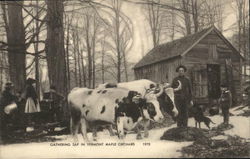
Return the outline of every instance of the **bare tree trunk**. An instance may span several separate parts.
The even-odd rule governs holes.
[[[85,27],[86,38],[85,41],[86,39],[87,50],[88,66],[88,87],[91,88],[92,76],[92,60],[91,49],[91,45],[89,39],[90,41],[90,34],[89,36],[90,26],[90,19],[89,15],[85,15],[85,22],[86,20]]]
[[[69,55],[69,42],[70,32],[69,34],[70,28],[70,22],[68,17],[67,24],[68,22],[67,26],[67,30],[66,45],[66,53],[65,51],[66,55],[66,59],[67,71],[67,90],[71,89],[71,85],[70,83],[71,81],[70,76],[71,78],[70,74],[70,70]]]
[[[241,44],[242,40],[241,38],[242,34],[241,36],[242,28],[242,1],[240,0],[238,1],[236,1],[238,9],[238,51],[241,52],[241,46],[242,46]],[[243,60],[243,70],[244,78],[246,74],[245,63]]]
[[[83,87],[86,87],[87,86],[86,81],[86,70],[84,64],[84,60],[83,55],[81,52],[80,56],[81,60],[81,64],[83,79]],[[82,52],[84,51],[80,51]]]
[[[92,84],[92,88],[95,88],[95,79],[96,81],[95,73],[96,70],[95,65],[95,49],[93,48],[92,61],[93,59],[92,64],[92,78],[93,76]],[[94,48],[96,46],[93,45]]]
[[[82,81],[81,68],[80,63],[81,61],[80,54],[82,54],[80,51],[79,41],[78,30],[76,29],[77,30],[76,35],[76,44],[77,56],[77,60],[76,61],[78,65],[79,80],[79,84],[81,88],[82,86]]]
[[[74,69],[75,83],[77,87],[78,85],[78,76],[77,71],[78,73],[77,68],[77,51],[76,38],[76,34],[74,30],[73,33],[73,48],[74,62]]]
[[[130,38],[128,37],[130,36],[123,35],[121,38],[121,50],[123,58],[123,63],[125,75],[125,81],[128,82],[128,72],[127,59],[126,52],[130,50],[131,49],[131,45],[130,47],[128,47]]]
[[[3,61],[3,53],[0,49],[0,92],[2,92],[3,84],[3,72],[4,68]]]
[[[173,9],[171,12],[171,26],[172,24],[171,29],[171,41],[173,41],[175,36],[175,25],[176,27],[175,23],[176,19],[176,16]],[[175,7],[174,2],[174,0],[170,1],[172,2],[172,6]]]
[[[39,56],[38,51],[39,51],[38,48],[39,43],[38,45],[38,43],[34,43],[35,57],[35,71],[36,87],[36,91],[39,99],[40,101],[40,83],[39,68],[39,59],[38,54]],[[34,31],[34,33],[35,35],[35,32],[39,32],[38,28],[39,26],[38,21],[35,21],[35,27],[36,31]],[[36,7],[36,18],[40,18],[39,17],[38,7]],[[35,40],[38,41],[39,41],[39,34],[36,34]],[[38,0],[36,0],[36,5],[38,6]]]
[[[161,24],[160,19],[160,6],[158,5],[153,4],[153,1],[150,1],[148,0],[147,8],[148,16],[148,21],[150,26],[152,38],[153,39],[153,43],[154,47],[158,45],[159,45],[160,35],[161,30],[160,27]],[[159,1],[156,3],[160,3],[160,1]]]
[[[124,69],[125,73],[125,79],[127,83],[128,81],[128,73],[127,64],[125,51],[121,52],[123,53],[123,61],[124,67],[125,71]]]
[[[197,0],[191,0],[192,2],[192,14],[194,26],[194,32],[198,32],[199,27],[198,14]]]
[[[191,34],[191,25],[190,16],[188,12],[190,11],[189,8],[189,0],[182,0],[182,6],[184,11],[185,9],[185,12],[183,12],[184,17],[185,21],[186,31],[187,35]]]
[[[96,81],[95,72],[96,71],[95,64],[95,59],[94,61],[95,57],[95,50],[93,50],[93,64],[92,62],[93,66],[93,77],[92,84],[92,88],[95,88],[95,81],[96,83],[95,79]],[[95,47],[94,45],[93,47]]]
[[[3,55],[3,60],[4,70],[5,78],[7,81],[10,80],[9,70],[8,57],[7,55]]]
[[[103,39],[102,38],[101,49],[102,47],[101,54],[101,71],[102,83],[106,82],[105,81],[105,69],[104,65],[105,51],[105,37],[106,39],[105,35]]]
[[[219,4],[218,3],[215,7],[217,16],[218,29],[222,32],[223,32],[223,19],[224,21],[223,16],[223,3],[222,5],[220,1]]]
[[[1,54],[0,59],[0,63],[1,61],[0,66],[0,71],[1,69],[0,74],[1,74],[0,81],[1,79],[0,84],[1,82],[0,88],[1,86],[0,90],[2,91],[2,89],[5,83],[3,82],[7,80],[7,82],[9,78],[8,74],[9,75],[8,61],[6,53],[2,50],[0,50],[0,56]]]
[[[59,0],[48,0],[46,1],[47,5],[47,19],[48,17],[47,25],[47,30],[46,51],[48,68],[48,72],[51,85],[55,85],[57,89],[58,92],[66,96],[66,92],[67,93],[65,88],[66,84],[66,70],[65,72],[66,67],[65,60],[64,39],[63,18],[63,14],[64,10],[63,1]]]
[[[93,24],[93,28],[94,30],[92,40],[92,57],[93,63],[92,61],[93,69],[93,75],[92,88],[95,88],[96,76],[95,78],[96,72],[95,60],[96,48],[96,44],[97,32],[99,28],[99,26],[98,22],[96,18],[96,15],[94,15]]]
[[[247,63],[248,59],[247,52],[247,44],[246,39],[247,41],[246,36],[246,27],[245,20],[246,16],[245,13],[246,1],[243,1],[242,4],[242,25],[243,25],[242,29],[243,33],[242,31],[242,36],[243,40],[242,38],[243,50],[244,56],[246,59],[246,61],[244,65],[245,66],[244,69],[244,74],[246,77],[247,73]]]
[[[4,11],[5,17],[6,31],[7,35],[8,51],[8,55],[9,71],[10,79],[14,84],[16,92],[17,91],[19,91],[23,89],[25,85],[26,73],[26,68],[25,70],[26,64],[26,57],[25,36],[25,32],[24,28],[23,19],[22,9],[23,1],[12,1],[14,2],[10,1],[8,3],[8,18],[6,18],[6,11],[4,7]]]
[[[117,59],[117,81],[118,83],[121,82],[121,59],[120,44],[120,18],[119,14],[121,5],[118,0],[114,0],[114,2],[115,10],[114,8],[115,14],[115,27],[116,39],[116,43]]]

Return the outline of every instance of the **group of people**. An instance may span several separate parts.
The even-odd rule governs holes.
[[[176,72],[178,73],[178,76],[173,79],[172,86],[174,88],[175,104],[178,111],[177,123],[177,127],[187,127],[188,125],[188,116],[189,118],[188,111],[189,107],[193,105],[193,100],[192,87],[190,79],[185,75],[187,69],[185,66],[181,65],[176,68]],[[232,96],[227,84],[222,84],[221,87],[221,96],[219,99],[220,109],[221,107],[223,118],[223,124],[229,124],[229,110],[232,105]]]
[[[15,123],[21,127],[25,129],[23,129],[25,132],[27,127],[32,126],[37,122],[39,122],[38,116],[36,114],[40,112],[41,112],[40,101],[39,103],[39,98],[36,91],[36,80],[29,77],[26,81],[26,85],[24,89],[20,91],[15,94],[14,91],[14,85],[10,82],[6,82],[4,90],[1,94],[0,103],[0,117],[1,135],[4,136],[8,134],[7,126],[9,123],[13,124]],[[50,110],[52,114],[56,114],[56,117],[58,117],[60,107],[59,106],[60,101],[64,98],[57,92],[55,86],[51,86],[49,92],[44,93],[44,100],[46,100],[51,103],[52,106]]]
[[[30,78],[26,80],[26,86],[24,90],[19,92],[14,96],[13,89],[14,85],[10,82],[6,83],[4,91],[3,91],[0,103],[1,123],[1,129],[3,134],[5,133],[7,120],[9,118],[10,114],[9,114],[11,110],[18,106],[18,110],[19,114],[24,114],[28,124],[33,124],[32,120],[34,120],[34,113],[40,112],[41,110],[38,96],[35,89],[36,80]],[[189,79],[185,74],[187,70],[186,66],[181,65],[176,68],[176,72],[179,73],[177,77],[173,79],[172,86],[174,90],[175,102],[176,107],[178,111],[177,123],[177,127],[188,127],[188,110],[191,105],[193,105],[193,98],[191,81]],[[221,98],[219,99],[224,120],[224,124],[228,124],[229,120],[229,109],[232,104],[231,98],[232,99],[230,90],[229,90],[227,85],[221,85]],[[51,103],[49,104],[53,107],[50,108],[51,113],[56,115],[57,117],[60,116],[60,110],[59,103],[65,98],[56,92],[56,88],[52,85],[49,92],[44,93],[44,100]]]
[[[14,85],[10,82],[6,82],[4,90],[1,95],[0,105],[1,121],[1,125],[2,135],[6,135],[8,133],[7,130],[7,125],[10,123],[14,124],[18,122],[19,126],[24,126],[24,118],[27,119],[27,123],[30,124],[33,117],[33,113],[40,112],[40,108],[38,100],[38,97],[36,92],[35,87],[36,80],[30,78],[26,80],[26,86],[23,91],[20,91],[15,94],[14,91]]]

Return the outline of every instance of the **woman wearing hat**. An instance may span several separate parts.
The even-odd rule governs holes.
[[[177,123],[177,127],[187,127],[188,125],[188,107],[191,103],[192,105],[192,89],[190,80],[185,76],[185,71],[186,73],[187,69],[185,66],[181,65],[176,68],[176,73],[177,71],[178,75],[176,78],[175,77],[172,83],[172,87],[174,88],[175,104],[178,111]]]
[[[24,99],[26,99],[25,110],[25,112],[28,116],[28,122],[30,122],[31,118],[31,116],[33,113],[40,112],[40,106],[38,101],[38,97],[35,90],[34,86],[36,82],[37,81],[31,78],[28,78],[26,81],[26,86],[23,96]]]

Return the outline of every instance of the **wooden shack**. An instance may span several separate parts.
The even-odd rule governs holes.
[[[220,84],[229,84],[233,97],[233,102],[236,103],[241,93],[241,63],[244,59],[231,43],[228,41],[216,27],[213,26],[208,28],[174,41],[157,46],[147,53],[134,67],[135,79],[149,79],[158,83],[167,82],[172,82],[173,78],[177,76],[176,69],[180,64],[184,65],[188,68],[187,75],[192,82],[193,95],[196,102],[207,103],[214,99],[218,99],[220,95]]]

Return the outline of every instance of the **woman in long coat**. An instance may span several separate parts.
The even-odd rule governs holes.
[[[36,82],[37,81],[31,78],[30,78],[26,80],[26,87],[24,93],[24,95],[23,95],[26,100],[25,109],[24,113],[25,112],[27,114],[28,118],[28,122],[30,122],[32,114],[37,113],[35,112],[40,112],[40,106],[38,101],[38,97],[34,87],[34,85]]]

